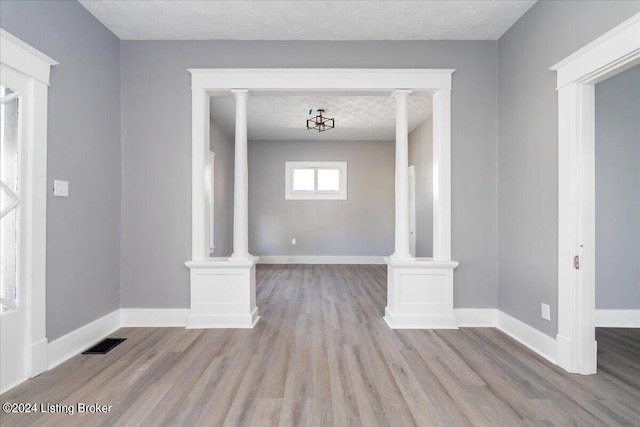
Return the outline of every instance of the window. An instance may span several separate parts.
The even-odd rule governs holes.
[[[19,161],[20,145],[20,93],[4,86],[0,86],[0,158],[1,162],[0,171],[0,203],[1,207],[0,236],[0,313],[16,310],[18,303],[18,275],[19,233],[20,199],[20,184],[18,179],[20,175]]]
[[[299,162],[289,161],[285,163],[285,199],[290,200],[347,200],[347,162]]]

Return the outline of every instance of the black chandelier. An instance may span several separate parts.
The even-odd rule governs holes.
[[[307,119],[307,130],[317,130],[318,132],[322,132],[334,128],[334,118],[329,118],[323,117],[324,109],[317,109],[318,115],[310,119]]]

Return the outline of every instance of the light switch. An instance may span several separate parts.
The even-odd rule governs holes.
[[[545,320],[551,321],[550,309],[550,306],[547,304],[541,303],[541,317]]]
[[[54,196],[63,197],[69,197],[69,182],[67,181],[58,180],[54,180]]]

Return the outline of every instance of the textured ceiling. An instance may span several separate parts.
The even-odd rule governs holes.
[[[397,0],[375,1],[267,1],[126,0],[78,0],[83,5],[121,39],[128,40],[400,40],[496,40],[534,4],[536,0],[425,0],[403,1]]]
[[[354,140],[363,141],[388,141],[395,140],[395,101],[388,96],[254,96],[248,102],[248,139],[253,140],[282,140],[305,141],[331,140],[338,141]],[[212,97],[211,106],[211,113],[213,120],[228,137],[232,138],[234,134],[235,118],[235,99],[229,95],[224,97]],[[408,110],[409,131],[413,130],[432,112],[432,101],[430,96],[410,96]],[[306,130],[306,119],[316,116],[315,109],[326,109],[325,117],[335,118],[335,129],[322,132]],[[310,109],[314,110],[313,115],[308,114]]]

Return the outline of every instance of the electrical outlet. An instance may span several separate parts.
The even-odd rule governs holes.
[[[291,244],[294,245],[296,245],[296,239],[294,238],[291,239]]]
[[[53,188],[54,192],[54,196],[61,197],[69,197],[69,183],[68,181],[58,180],[54,180],[54,186]]]
[[[551,320],[550,310],[550,306],[547,304],[541,303],[541,317],[546,320],[549,321]]]

